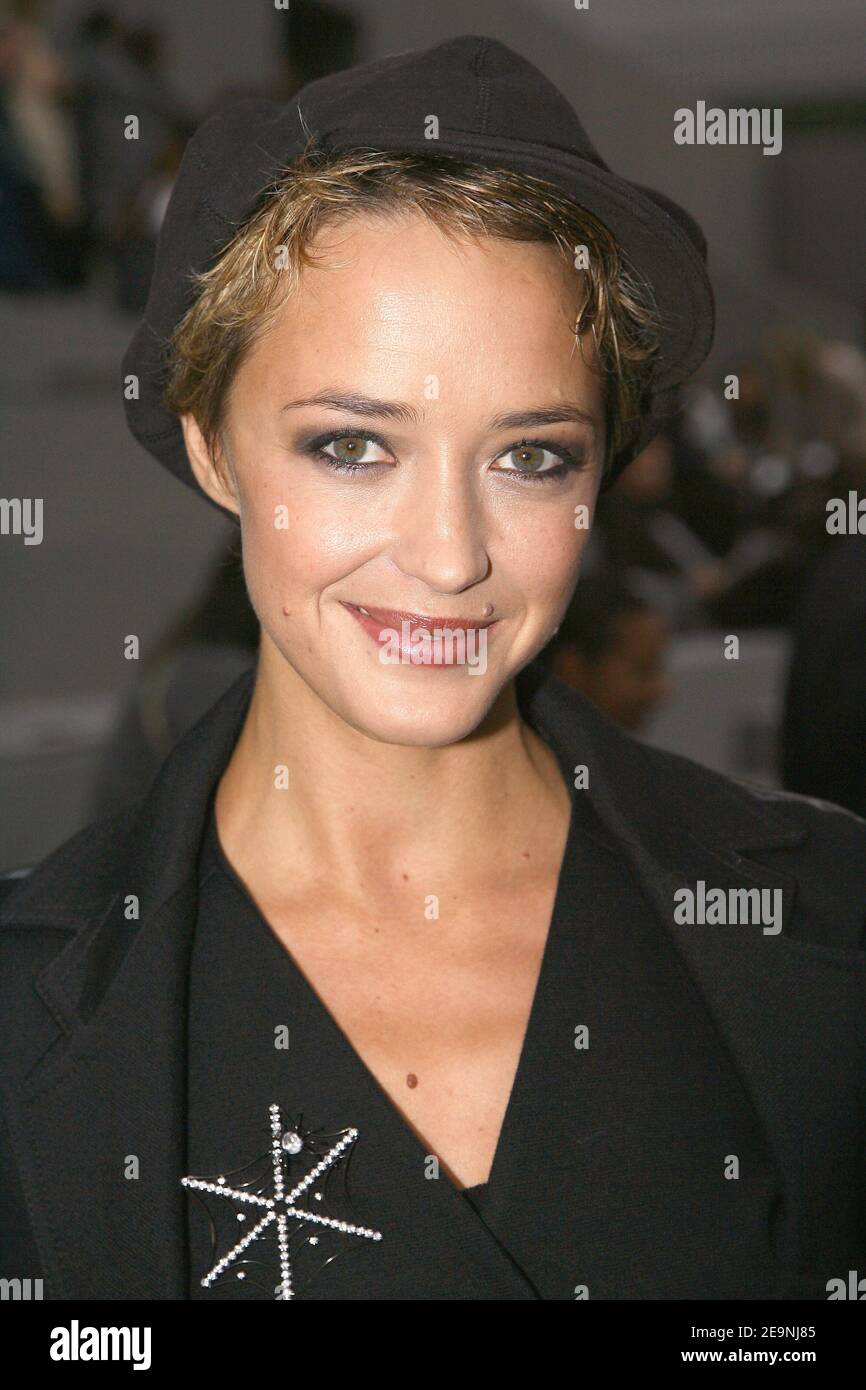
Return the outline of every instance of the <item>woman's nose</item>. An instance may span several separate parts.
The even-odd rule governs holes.
[[[458,593],[483,580],[489,571],[485,513],[475,480],[463,460],[444,453],[417,463],[411,483],[401,500],[395,520],[396,540],[391,556],[403,572],[419,580],[431,591]]]

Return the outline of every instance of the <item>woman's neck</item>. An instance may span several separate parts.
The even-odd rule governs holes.
[[[265,896],[310,889],[319,883],[346,898],[370,896],[372,880],[383,894],[412,883],[451,882],[465,888],[500,881],[504,866],[547,867],[559,863],[570,811],[570,796],[553,754],[520,716],[513,682],[504,688],[485,721],[471,736],[443,748],[386,745],[352,728],[324,704],[279,655],[271,655],[260,664],[246,720],[216,793],[216,816],[221,842],[236,869]]]

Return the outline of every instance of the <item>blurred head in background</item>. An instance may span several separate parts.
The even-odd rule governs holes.
[[[605,714],[626,730],[637,731],[668,695],[669,683],[665,665],[670,634],[664,617],[629,589],[627,582],[608,573],[583,577],[558,632],[544,653],[547,664],[554,673],[593,702]]]

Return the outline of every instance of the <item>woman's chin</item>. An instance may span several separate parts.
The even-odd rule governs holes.
[[[370,682],[367,691],[361,681],[335,699],[335,687],[326,702],[352,727],[378,742],[417,747],[444,747],[469,737],[484,720],[499,694],[502,682],[493,682],[490,673],[475,678],[464,673],[424,673],[419,681],[410,672],[404,680],[387,682],[387,689],[378,682]]]

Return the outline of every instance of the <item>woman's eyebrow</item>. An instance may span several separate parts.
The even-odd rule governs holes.
[[[386,400],[353,393],[323,390],[310,397],[289,402],[281,407],[281,412],[312,406],[323,406],[368,417],[389,418],[403,423],[420,424],[421,420],[418,412],[407,403]],[[575,403],[558,402],[548,406],[499,414],[488,419],[487,426],[490,430],[536,427],[569,421],[585,424],[596,435],[597,425],[594,417]]]
[[[323,390],[310,397],[292,401],[281,407],[281,412],[312,406],[322,406],[370,417],[385,417],[405,423],[419,424],[421,422],[417,411],[407,403],[393,402],[352,393]]]
[[[593,416],[575,404],[561,402],[531,410],[519,410],[498,415],[488,420],[488,428],[495,429],[537,427],[569,421],[585,424],[596,436],[598,426]]]

